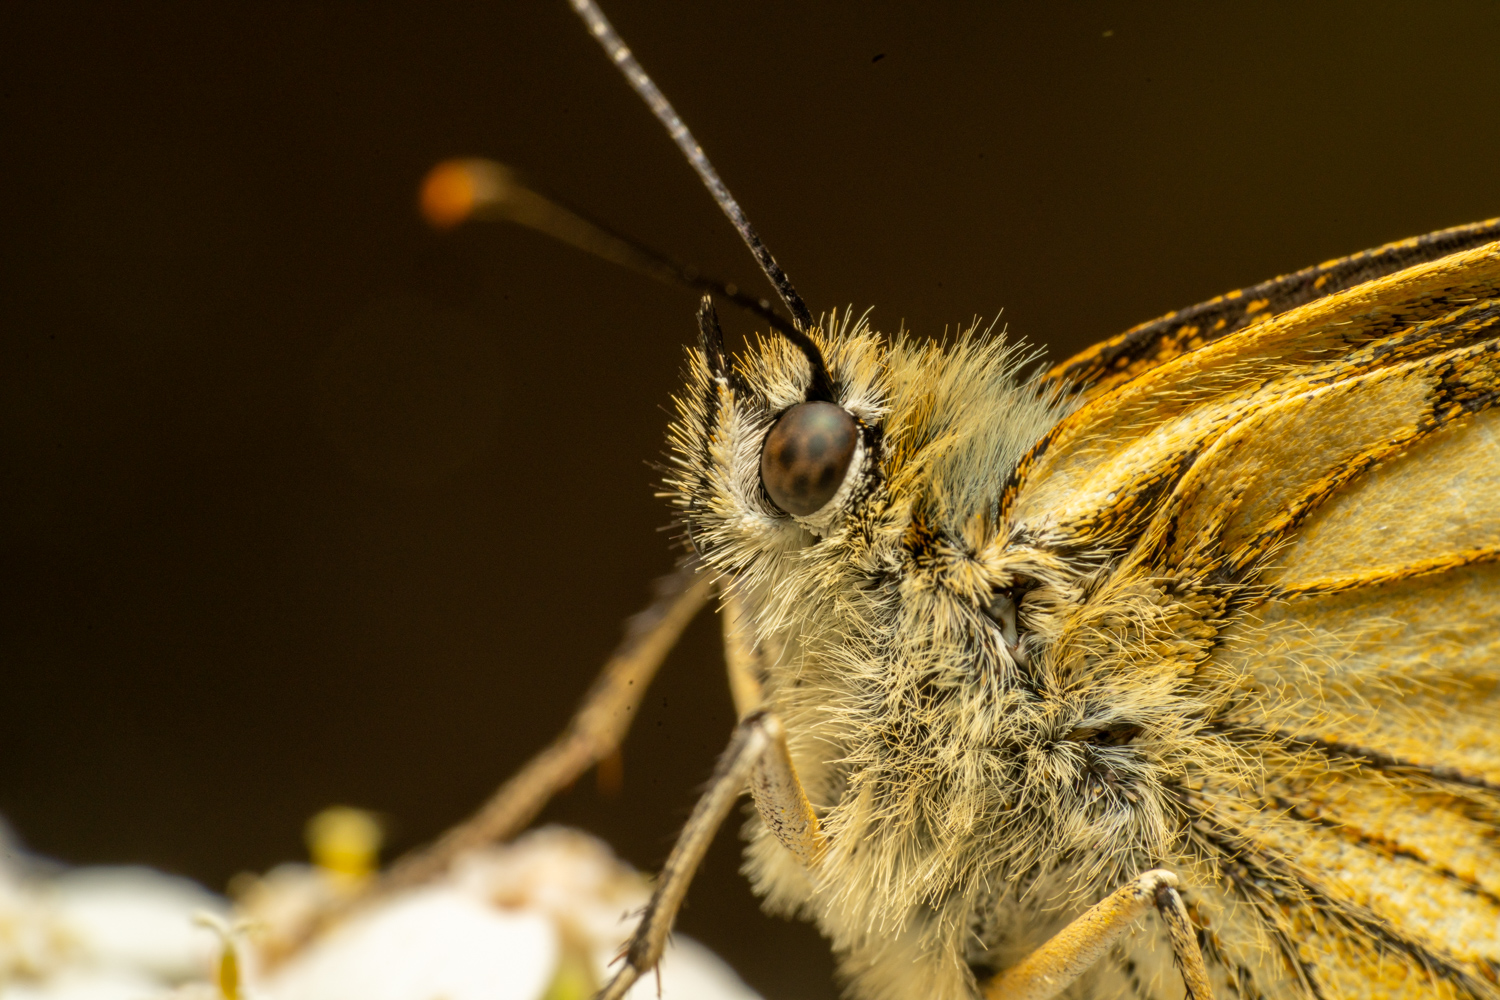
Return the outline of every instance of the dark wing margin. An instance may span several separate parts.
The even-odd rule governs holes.
[[[1159,317],[1092,346],[1055,366],[1044,376],[1047,382],[1064,382],[1070,393],[1086,396],[1102,393],[1172,358],[1305,303],[1424,262],[1500,239],[1500,218],[1493,218],[1395,242],[1268,280]]]

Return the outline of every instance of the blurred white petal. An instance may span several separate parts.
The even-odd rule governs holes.
[[[727,964],[697,941],[675,934],[661,963],[661,1000],[760,1000],[759,995],[745,985]],[[628,991],[625,1000],[654,1000],[657,996],[655,975],[647,974]]]
[[[504,846],[475,851],[457,861],[450,875],[430,887],[401,894],[349,919],[258,985],[265,1000],[542,1000],[567,954],[598,984],[614,971],[613,961],[650,896],[647,882],[598,839],[574,830],[544,827]],[[760,1000],[723,961],[695,941],[675,935],[661,964],[662,1000]],[[265,884],[258,900],[261,915],[294,911],[277,900],[281,892],[303,896],[308,890],[287,874]],[[656,975],[649,974],[627,994],[633,1000],[656,1000]]]
[[[152,978],[125,970],[94,970],[68,969],[42,980],[15,980],[0,987],[0,1000],[151,1000],[162,992],[162,985]]]
[[[43,895],[59,924],[77,948],[81,964],[131,969],[170,982],[202,975],[216,949],[213,936],[194,924],[194,915],[204,910],[221,914],[228,912],[224,901],[190,881],[139,867],[92,867],[72,870],[49,882]]]
[[[649,884],[599,840],[574,830],[546,827],[505,845],[472,852],[456,861],[450,874],[429,885],[374,902],[277,963],[328,906],[349,890],[349,882],[314,866],[288,865],[248,882],[237,913],[231,915],[224,901],[189,881],[141,868],[80,868],[54,875],[13,852],[0,851],[0,1000],[223,1000],[212,976],[224,940],[194,920],[203,911],[219,915],[244,964],[243,994],[253,1000],[542,1000],[555,986],[561,995],[587,996],[615,970],[612,963],[649,897]],[[662,1000],[760,1000],[727,965],[702,946],[680,935],[671,940],[660,970]],[[658,977],[650,973],[629,993],[630,1000],[655,1000]]]
[[[356,917],[261,984],[260,992],[269,1000],[539,1000],[557,966],[559,947],[556,930],[542,913],[502,911],[451,888],[440,886],[411,892]]]

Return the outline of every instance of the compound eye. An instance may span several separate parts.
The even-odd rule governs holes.
[[[764,441],[761,458],[761,481],[772,501],[785,512],[799,516],[812,515],[824,507],[837,493],[845,480],[859,440],[859,428],[854,418],[841,407],[829,402],[815,401],[798,404],[783,412]]]

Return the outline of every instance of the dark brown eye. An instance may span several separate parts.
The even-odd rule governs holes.
[[[774,503],[789,514],[804,516],[814,514],[832,499],[843,483],[856,450],[859,432],[855,419],[841,407],[829,402],[813,401],[795,405],[780,416],[764,442],[761,459],[761,482]]]

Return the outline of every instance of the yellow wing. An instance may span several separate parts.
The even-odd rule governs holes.
[[[1045,378],[1066,387],[1066,391],[1090,398],[1113,388],[1170,359],[1267,320],[1287,310],[1388,274],[1500,239],[1500,219],[1491,219],[1387,244],[1376,249],[1330,261],[1223,295],[1186,309],[1174,311],[1093,346],[1055,366]]]
[[[1213,690],[1198,739],[1249,761],[1236,780],[1188,769],[1179,791],[1185,855],[1207,866],[1195,897],[1203,942],[1226,996],[1500,997],[1500,504],[1500,243],[1490,243],[1393,271],[1251,322],[1201,346],[1157,321],[1059,366],[1053,375],[1084,374],[1083,401],[1022,463],[1003,500],[1013,537],[1054,551],[1113,550],[1109,582],[1149,581],[1164,592],[1217,592],[1200,653],[1185,658],[1184,684]],[[1494,220],[1350,259],[1386,259],[1495,232]],[[1347,260],[1323,267],[1347,278]],[[1317,269],[1293,277],[1316,285]]]

